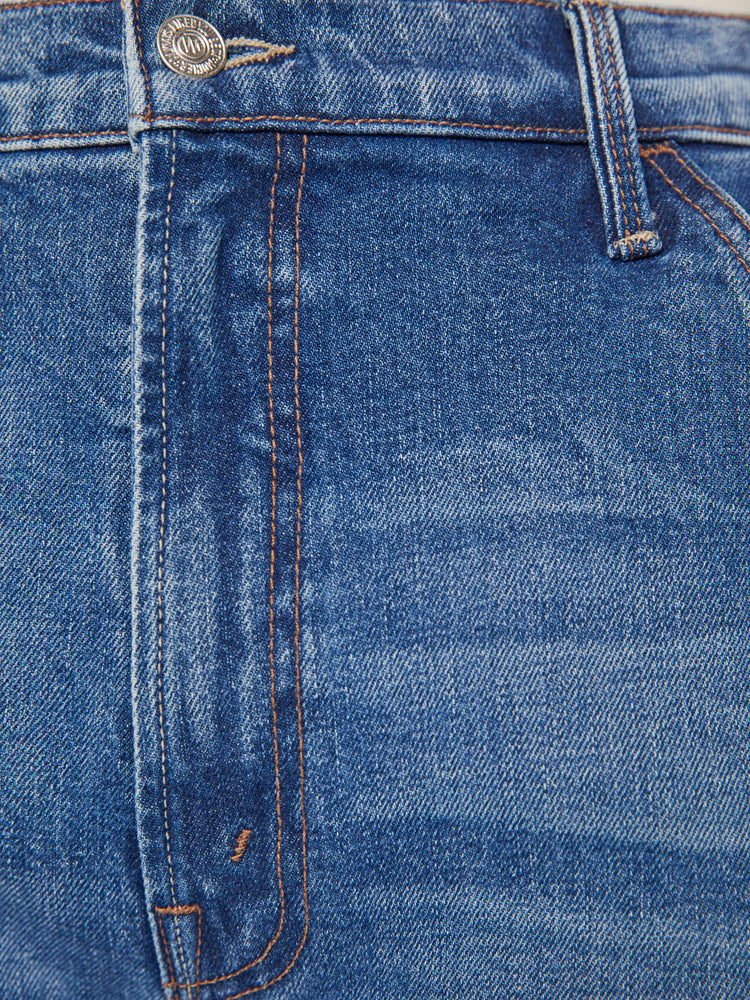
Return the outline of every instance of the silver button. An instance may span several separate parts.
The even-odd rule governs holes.
[[[157,48],[162,61],[169,69],[181,75],[192,78],[203,79],[214,76],[224,68],[227,57],[227,51],[223,36],[208,22],[191,14],[182,14],[169,17],[162,23],[157,34]]]

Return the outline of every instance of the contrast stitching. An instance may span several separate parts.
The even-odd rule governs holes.
[[[302,494],[302,463],[303,465],[299,396],[299,299],[300,277],[300,208],[306,167],[308,136],[303,135],[302,159],[295,211],[295,283],[294,306],[294,384],[296,431],[298,454],[297,477],[297,501],[295,575],[295,601],[294,605],[295,631],[294,637],[295,651],[296,686],[300,774],[300,796],[302,819],[303,865],[303,885],[305,921],[302,937],[295,953],[288,965],[275,977],[266,983],[234,994],[226,999],[231,1000],[264,990],[278,982],[293,968],[305,944],[309,929],[309,902],[307,882],[307,869],[306,848],[307,830],[304,797],[304,749],[300,665],[300,635],[299,614]]]
[[[23,9],[38,6],[53,6],[67,5],[71,3],[84,3],[88,4],[108,2],[114,2],[114,0],[25,0],[25,2],[13,3],[4,3],[0,2],[0,12]]]
[[[263,51],[252,52],[242,56],[238,56],[228,60],[225,64],[225,69],[235,68],[252,63],[265,63],[280,56],[293,54],[296,50],[295,45],[281,45],[273,43],[265,43],[265,47]]]
[[[163,985],[165,989],[172,987],[177,995],[172,1000],[179,1000],[179,991],[182,985],[188,986],[188,984],[180,984],[176,978],[169,948],[163,926],[162,915],[165,914],[176,917],[183,914],[196,913],[198,918],[196,956],[196,968],[195,972],[196,980],[200,979],[200,967],[202,940],[202,910],[199,904],[179,905],[169,907],[154,907],[159,924],[161,935],[171,974],[171,981]],[[189,984],[197,986],[196,995],[198,1000],[200,1000],[200,982]]]
[[[313,123],[332,125],[389,124],[420,125],[451,127],[463,127],[499,131],[517,131],[532,132],[545,135],[558,134],[585,135],[587,130],[579,128],[573,129],[530,126],[516,126],[442,120],[396,118],[350,118],[332,119],[320,117],[267,115],[234,117],[224,116],[203,117],[160,115],[147,120],[145,115],[136,114],[132,117],[156,122],[160,121],[205,123],[214,122],[258,122],[263,121]],[[509,0],[509,2],[526,2],[526,0]]]
[[[301,539],[303,493],[302,483],[303,461],[299,388],[299,331],[300,267],[300,211],[307,159],[308,135],[303,136],[301,168],[295,210],[295,283],[294,306],[294,388],[296,431],[298,455],[297,482],[297,501],[295,568],[294,636],[300,790],[300,801],[302,825],[303,867],[303,894],[305,914],[305,924],[300,946],[289,968],[294,964],[306,940],[309,927],[309,903],[307,879],[307,825],[305,805],[304,736],[302,708],[300,643],[300,585]]]
[[[668,133],[678,131],[703,131],[750,136],[750,130],[732,128],[707,124],[695,124],[693,125],[653,126],[645,126],[638,129],[639,132],[646,133],[652,133],[657,132]]]
[[[154,122],[162,121],[203,123],[216,122],[257,122],[266,121],[312,123],[336,125],[387,124],[413,124],[444,127],[457,127],[496,131],[515,132],[523,132],[549,136],[566,134],[584,136],[587,130],[581,128],[571,129],[548,126],[504,125],[446,120],[379,118],[355,118],[333,119],[319,117],[266,115],[234,117],[222,116],[206,117],[165,115],[157,116],[147,119],[145,115],[135,114],[131,117]],[[668,133],[679,131],[694,131],[711,132],[750,137],[750,130],[706,124],[694,124],[692,125],[643,126],[636,129],[641,134]],[[526,0],[466,0],[466,2],[526,2]]]
[[[719,191],[702,179],[682,157],[667,143],[657,146],[648,147],[647,155],[657,155],[664,152],[668,153],[674,157],[696,181],[727,207],[732,214],[743,227],[750,233],[750,226],[742,217],[734,207],[725,199]]]
[[[141,29],[139,7],[139,0],[133,0],[133,4],[135,17],[135,23],[137,39],[137,45],[139,60],[144,79],[146,91],[147,105],[146,121],[152,121],[152,110],[150,84],[148,74],[143,55],[143,43]]]
[[[265,958],[279,938],[283,928],[285,913],[285,898],[281,860],[282,824],[278,733],[275,691],[274,638],[274,581],[276,532],[275,528],[276,512],[276,446],[273,403],[272,368],[273,324],[273,247],[276,187],[280,173],[281,135],[276,133],[276,160],[270,195],[267,272],[268,359],[268,380],[269,414],[272,460],[271,523],[271,547],[269,581],[269,658],[276,795],[277,833],[276,864],[280,897],[280,918],[276,932],[260,956],[237,971],[205,980],[179,984],[186,987],[207,985],[229,979],[255,966]]]
[[[172,988],[173,996],[173,1000],[179,1000],[179,988],[176,977],[171,955],[171,950],[168,943],[164,929],[160,909],[156,906],[155,911],[165,954],[170,974],[170,981],[164,985],[164,989]]]
[[[649,230],[642,230],[635,233],[617,240],[613,244],[614,247],[629,246],[634,243],[640,243],[647,244],[657,238],[657,233]]]
[[[592,27],[597,62],[601,79],[601,87],[605,102],[605,112],[616,173],[625,228],[625,236],[629,235],[630,231],[626,207],[624,190],[612,125],[609,108],[608,88],[605,81],[598,36],[597,26],[589,3],[585,2],[582,5],[588,12]]]
[[[305,919],[301,940],[290,962],[281,973],[266,983],[226,998],[230,1000],[266,989],[284,977],[295,964],[305,944],[309,930],[309,903],[307,857],[307,824],[305,804],[304,733],[302,706],[300,652],[300,573],[301,551],[302,477],[303,464],[299,394],[299,300],[300,278],[300,209],[307,162],[308,135],[303,135],[302,160],[295,210],[295,282],[294,305],[294,384],[296,435],[298,455],[297,468],[297,499],[295,565],[294,635],[301,816],[302,828],[303,892]],[[278,931],[261,956],[252,962],[233,972],[190,984],[194,986],[207,985],[234,978],[259,963],[269,952],[281,933],[281,923]],[[275,189],[279,174],[281,135],[276,133],[277,159],[271,198],[271,218],[275,208]],[[272,264],[273,226],[272,220],[269,225],[269,317],[272,317],[271,282]],[[271,382],[269,379],[269,410],[272,410]],[[171,908],[186,913],[191,907]],[[269,318],[269,338],[272,333],[271,318]],[[269,354],[269,372],[271,372],[272,354]],[[176,984],[181,987],[188,984]]]
[[[717,234],[726,244],[744,268],[749,275],[750,273],[750,267],[731,241],[726,235],[704,210],[687,196],[668,176],[664,171],[648,153],[644,151],[643,156],[661,175],[664,179],[686,203],[696,210],[709,224]]]
[[[271,473],[271,535],[269,581],[269,669],[272,715],[277,824],[276,864],[280,898],[280,916],[277,931],[261,957],[251,964],[256,964],[266,955],[279,938],[283,928],[285,916],[285,897],[281,859],[282,830],[281,793],[278,735],[278,723],[275,688],[275,590],[277,475],[277,460],[273,392],[273,246],[276,188],[280,171],[281,149],[281,134],[276,132],[276,160],[270,196],[267,271],[267,360],[268,366],[267,385],[272,468]]]
[[[728,20],[739,20],[747,22],[750,21],[750,17],[746,15],[698,11],[679,9],[661,9],[645,6],[617,3],[610,3],[613,8],[625,11],[629,10],[633,10],[665,16],[688,16],[706,18],[716,18]],[[502,2],[529,2],[529,0],[502,0]]]
[[[128,136],[128,131],[112,130],[107,131],[99,131],[72,133],[68,132],[60,132],[5,136],[0,136],[0,142],[7,142],[59,138],[85,138],[89,137],[114,135],[119,136]],[[63,2],[109,2],[109,0],[63,0]]]
[[[605,33],[611,67],[614,79],[618,106],[618,111],[630,187],[636,218],[637,231],[641,230],[642,225],[632,169],[630,154],[628,147],[628,136],[625,126],[620,81],[614,57],[610,33],[601,4],[597,4],[600,9],[600,14]]]
[[[623,10],[633,10],[667,16],[691,16],[707,18],[733,19],[735,20],[750,21],[750,17],[746,15],[737,15],[722,13],[716,13],[678,9],[658,9],[653,7],[619,3],[609,3],[612,8]],[[536,0],[453,0],[453,2],[501,2],[544,7],[558,10],[560,4]]]
[[[236,839],[234,850],[230,859],[231,862],[237,863],[241,861],[245,853],[252,831],[248,829],[242,829]]]
[[[156,912],[172,916],[193,913],[202,913],[201,908],[199,904],[185,904],[168,907],[154,907]]]
[[[225,43],[227,48],[234,48],[247,47],[258,50],[241,56],[234,57],[226,62],[225,68],[233,68],[252,63],[268,62],[273,58],[280,56],[293,54],[296,50],[296,46],[274,43],[261,40],[243,37],[227,39]]]
[[[200,965],[201,957],[202,935],[202,912],[200,907],[198,905],[198,921],[197,938],[196,961],[196,966],[195,975],[197,980],[200,980]],[[197,1000],[200,1000],[200,982],[198,982],[196,986],[196,996]]]
[[[171,148],[171,164],[165,221],[161,323],[162,329],[160,356],[161,380],[161,439],[162,449],[161,494],[157,572],[157,682],[162,780],[162,802],[166,849],[172,900],[177,907],[177,901],[168,813],[163,683],[163,648],[164,614],[163,584],[164,576],[164,554],[167,498],[167,413],[166,366],[167,308],[171,213],[175,179],[177,130],[173,130]],[[178,918],[175,915],[175,924],[185,975],[189,979]]]

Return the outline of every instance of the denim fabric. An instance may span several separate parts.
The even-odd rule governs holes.
[[[298,1000],[747,1000],[750,972],[750,20],[578,4],[617,40],[591,133],[584,105],[588,51],[576,50],[561,6],[536,0],[294,0],[253,5],[206,0],[189,8],[228,38],[295,48],[197,81],[176,75],[158,59],[155,32],[178,8],[159,0],[37,0],[0,5],[0,434],[0,677],[0,998],[10,1000],[226,1000],[255,995]],[[647,206],[661,244],[644,260],[610,259],[610,219],[624,168],[632,172],[633,206]]]

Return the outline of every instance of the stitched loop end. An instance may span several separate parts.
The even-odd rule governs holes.
[[[608,254],[612,259],[629,260],[652,256],[660,252],[662,248],[662,242],[658,233],[654,230],[641,230],[613,242],[608,248]]]

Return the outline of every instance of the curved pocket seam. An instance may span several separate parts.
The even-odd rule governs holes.
[[[656,161],[657,156],[668,153],[690,177],[713,197],[728,209],[750,236],[750,226],[731,203],[714,187],[701,177],[697,172],[677,151],[670,143],[662,143],[651,147],[641,147],[641,157],[658,172],[671,189],[675,191],[681,199],[705,219],[717,235],[727,246],[745,270],[750,276],[750,265],[743,254],[737,247],[732,239],[715,220],[678,185]]]

